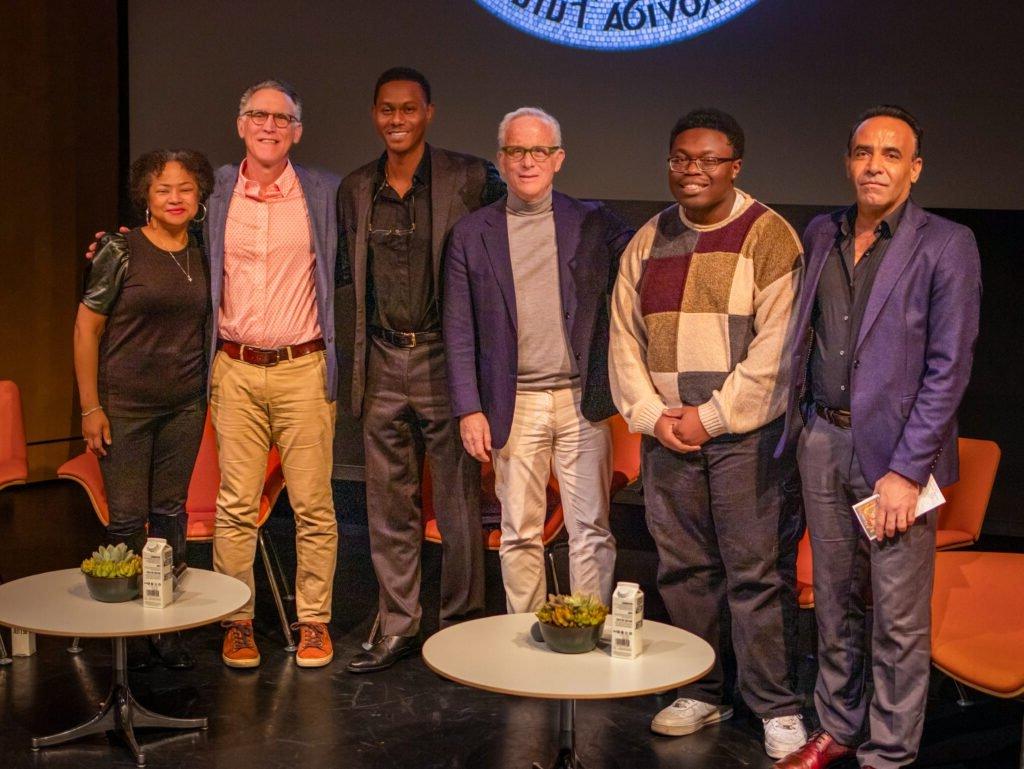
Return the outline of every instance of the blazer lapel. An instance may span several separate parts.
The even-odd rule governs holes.
[[[561,299],[563,312],[570,313],[572,317],[576,318],[576,304],[577,292],[575,288],[574,272],[581,233],[579,212],[568,197],[554,191],[552,204],[555,231]]]
[[[318,180],[314,179],[303,167],[296,165],[294,167],[300,183],[310,217],[312,244],[316,255],[322,258],[324,253],[323,231],[326,220],[326,197],[322,192]]]
[[[373,193],[373,176],[372,171],[360,180],[358,190],[356,194],[356,228],[351,268],[356,297],[356,308],[364,308],[366,295],[368,266],[368,234],[370,210]]]
[[[463,178],[452,166],[445,154],[429,146],[431,169],[431,248],[434,285],[441,286],[441,269],[445,237],[452,219],[451,209],[456,198],[459,187],[463,184]]]
[[[507,224],[505,213],[506,198],[504,197],[487,208],[487,222],[481,233],[485,248],[514,329],[518,332],[518,326],[514,280],[511,263]]]
[[[855,349],[859,349],[893,289],[915,254],[922,236],[920,229],[927,223],[927,218],[923,210],[911,201],[908,201],[903,217],[878,269],[861,324],[856,347]]]

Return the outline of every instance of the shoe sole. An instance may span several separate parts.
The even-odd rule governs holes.
[[[305,668],[316,668],[323,667],[331,663],[334,657],[333,651],[330,656],[306,660],[296,656],[295,662],[298,667]]]
[[[226,666],[237,669],[251,669],[259,666],[261,662],[261,658],[258,655],[255,659],[247,660],[235,660],[222,655],[222,661]]]
[[[681,726],[656,726],[652,721],[651,730],[655,733],[667,736],[685,736],[696,732],[707,726],[727,720],[733,716],[733,710],[731,707],[719,707],[714,713],[710,714],[700,721],[695,723]]]

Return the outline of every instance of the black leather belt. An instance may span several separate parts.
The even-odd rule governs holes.
[[[283,360],[289,360],[326,349],[324,340],[320,338],[296,345],[267,349],[241,344],[229,340],[219,339],[218,344],[218,349],[234,359],[243,361],[247,363],[266,367],[273,366]]]
[[[836,427],[847,430],[851,428],[851,413],[848,411],[832,409],[816,403],[815,408],[817,415]]]
[[[394,347],[401,348],[412,348],[430,342],[442,340],[442,333],[437,331],[403,332],[376,326],[370,326],[371,335]]]

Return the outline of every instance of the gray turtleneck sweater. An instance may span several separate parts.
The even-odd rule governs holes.
[[[510,253],[516,300],[518,335],[518,390],[543,390],[571,386],[578,377],[578,371],[570,351],[562,316],[557,250],[551,193],[540,200],[530,203],[521,200],[510,191],[507,200],[507,221]]]

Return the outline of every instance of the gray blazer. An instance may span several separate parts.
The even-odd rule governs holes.
[[[337,355],[335,346],[334,299],[338,238],[336,212],[334,204],[339,183],[338,177],[333,174],[293,164],[304,194],[312,228],[311,234],[316,257],[314,277],[318,320],[326,346],[327,366],[326,398],[330,401],[335,401],[337,390]],[[204,233],[210,264],[213,330],[211,336],[210,361],[216,353],[217,336],[216,331],[224,281],[224,244],[228,211],[239,170],[239,165],[224,165],[217,170],[214,191],[207,202],[208,210]]]
[[[366,378],[366,365],[368,352],[367,337],[368,226],[374,179],[378,170],[379,158],[348,174],[338,191],[337,208],[339,230],[345,239],[342,245],[342,263],[343,281],[351,280],[354,285],[355,299],[355,323],[353,349],[353,377],[351,399],[352,412],[356,418],[361,417]],[[444,249],[453,225],[465,214],[478,209],[504,195],[505,188],[492,164],[478,157],[454,152],[428,145],[431,168],[431,232],[434,287],[438,294],[438,307],[444,310],[441,293]]]

